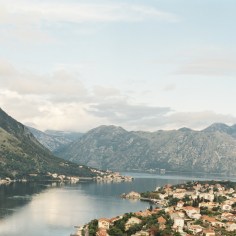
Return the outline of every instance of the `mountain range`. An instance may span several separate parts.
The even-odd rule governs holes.
[[[69,162],[55,156],[34,137],[28,128],[11,117],[0,108],[0,178],[6,177],[15,178],[26,178],[31,175],[38,176],[45,176],[48,172],[62,174],[60,175],[79,176],[94,176],[94,173],[88,167]]]
[[[75,132],[70,132],[51,130],[47,130],[44,132],[41,131],[37,129],[31,127],[27,127],[37,140],[43,145],[51,151],[53,152],[57,151],[58,148],[61,148],[60,149],[75,141],[83,135],[83,133]]]
[[[168,171],[179,171],[196,172],[215,173],[236,174],[236,125],[230,126],[220,123],[216,123],[203,130],[199,131],[192,130],[188,128],[182,128],[177,130],[149,132],[139,131],[127,131],[121,127],[113,126],[101,126],[91,130],[85,134],[76,141],[63,148],[56,151],[56,155],[73,162],[80,163],[90,166],[102,169],[107,169],[123,171],[139,171],[150,170],[157,171],[164,168]]]
[[[31,173],[43,174],[50,172],[56,172],[61,174],[81,176],[93,176],[94,174],[88,166],[101,169],[108,169],[122,171],[158,171],[162,169],[169,171],[203,172],[208,173],[213,173],[236,174],[236,125],[230,126],[220,123],[216,123],[200,131],[192,130],[188,128],[182,128],[178,130],[171,130],[167,131],[161,130],[155,132],[135,131],[127,131],[121,127],[104,125],[93,129],[84,134],[74,132],[54,131],[50,130],[43,132],[23,125],[8,115],[0,108],[0,177],[21,177]]]

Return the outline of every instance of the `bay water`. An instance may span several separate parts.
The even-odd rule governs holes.
[[[122,173],[136,178],[131,182],[108,183],[89,181],[81,181],[76,184],[42,183],[15,183],[0,186],[0,236],[69,236],[74,230],[74,226],[81,226],[95,218],[108,217],[114,217],[129,212],[134,212],[144,210],[149,207],[149,203],[136,200],[128,200],[120,198],[121,193],[127,193],[131,191],[136,191],[141,192],[154,190],[158,186],[162,186],[166,184],[177,184],[192,180],[219,179],[230,179],[235,182],[236,179],[224,176],[180,175],[175,174],[169,175],[159,175],[139,173]]]

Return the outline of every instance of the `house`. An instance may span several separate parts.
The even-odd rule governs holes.
[[[170,213],[174,212],[174,207],[172,206],[170,207],[168,207],[164,208],[165,213],[167,213],[172,214]]]
[[[203,223],[204,222],[208,222],[208,223],[216,221],[217,220],[213,217],[211,217],[207,215],[203,215],[202,218]]]
[[[221,206],[222,211],[231,211],[232,210],[232,206],[228,204],[223,203]]]
[[[169,212],[170,217],[173,221],[175,218],[184,218],[185,216],[186,215],[182,212],[178,211],[172,211],[174,212]]]
[[[197,220],[201,218],[203,216],[199,213],[193,213],[191,216],[191,218]]]
[[[98,220],[98,228],[105,229],[109,229],[110,225],[110,220],[105,218],[102,218]]]
[[[166,219],[162,216],[160,216],[157,220],[159,224],[166,224]]]
[[[215,236],[216,235],[214,230],[210,229],[204,229],[203,231],[203,235],[206,236]]]
[[[164,200],[167,196],[168,198],[168,194],[166,193],[162,194],[159,194],[159,198],[162,200]]]
[[[234,193],[235,192],[233,188],[230,188],[228,191],[228,193]]]
[[[175,217],[174,219],[174,223],[172,227],[174,229],[178,232],[179,232],[183,231],[184,223],[184,219],[180,217]]]
[[[131,193],[126,194],[126,198],[137,199],[138,199],[142,196],[138,193],[133,191],[129,192]]]
[[[140,231],[139,231],[132,235],[130,236],[149,236],[149,232],[142,230]]]
[[[213,193],[200,193],[199,196],[199,198],[204,198],[202,199],[208,200],[212,202],[213,201],[215,196],[214,195]]]
[[[143,211],[137,212],[135,214],[136,216],[140,216],[145,217],[153,215],[152,214],[152,212],[148,210],[145,211],[141,212]]]
[[[234,222],[228,222],[224,225],[226,225],[226,230],[229,231],[236,231],[236,223]]]
[[[203,231],[203,227],[199,225],[190,225],[188,228],[189,232],[190,230],[195,236],[198,232],[199,233]]]
[[[157,220],[159,224],[159,228],[162,230],[166,228],[165,223],[166,225],[166,219],[164,217],[160,216]]]
[[[225,212],[221,214],[221,220],[232,221],[236,221],[236,215],[233,214],[228,212]]]
[[[185,213],[182,211],[175,211],[175,212],[179,217],[184,218],[185,217]]]
[[[175,189],[175,192],[178,193],[185,193],[186,191],[186,189],[184,188],[179,188]]]
[[[200,190],[202,187],[202,185],[200,184],[198,184],[192,187],[196,190]]]
[[[119,216],[117,217],[112,218],[109,220],[111,225],[113,225],[116,221],[122,219],[120,218],[124,218]]]
[[[224,227],[225,225],[226,224],[217,220],[215,219],[217,218],[206,216],[208,215],[205,215],[203,216],[202,217],[203,222],[207,222],[211,224],[212,226],[217,227]]]
[[[103,229],[102,228],[98,229],[98,231],[96,232],[96,236],[109,236],[109,234],[108,234],[106,229]]]
[[[219,203],[215,202],[201,202],[200,204],[199,202],[199,207],[206,207],[211,210],[212,208],[220,206],[219,205]]]
[[[186,193],[184,192],[176,192],[174,193],[173,194],[173,198],[183,199],[185,197]]]
[[[179,210],[177,209],[182,209],[184,205],[184,202],[182,201],[181,201],[177,202],[177,204],[176,209]]]
[[[200,208],[196,208],[191,206],[185,206],[187,207],[183,207],[183,208],[188,216],[190,218],[194,218],[193,215],[196,214],[200,214]]]
[[[136,217],[132,217],[129,219],[128,220],[125,225],[125,229],[126,231],[132,226],[136,224],[139,224],[143,221]]]

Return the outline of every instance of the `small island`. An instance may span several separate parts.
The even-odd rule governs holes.
[[[160,236],[188,236],[192,235],[207,236],[236,236],[236,183],[228,181],[194,181],[172,186],[168,184],[162,187],[158,187],[153,191],[141,193],[131,192],[121,196],[127,198],[144,199],[150,201],[150,208],[139,212],[129,213],[109,219],[103,218],[93,220],[84,226],[76,228],[76,232],[70,236]]]

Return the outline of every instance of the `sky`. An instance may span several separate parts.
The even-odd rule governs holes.
[[[49,129],[85,132],[100,125],[117,125],[129,130],[140,130],[155,131],[161,129],[175,129],[186,127],[198,130],[217,122],[221,122],[231,125],[236,123],[236,111],[234,103],[236,99],[236,32],[235,28],[236,16],[236,0],[97,0],[0,0],[0,107],[10,115],[24,124],[43,130]]]

